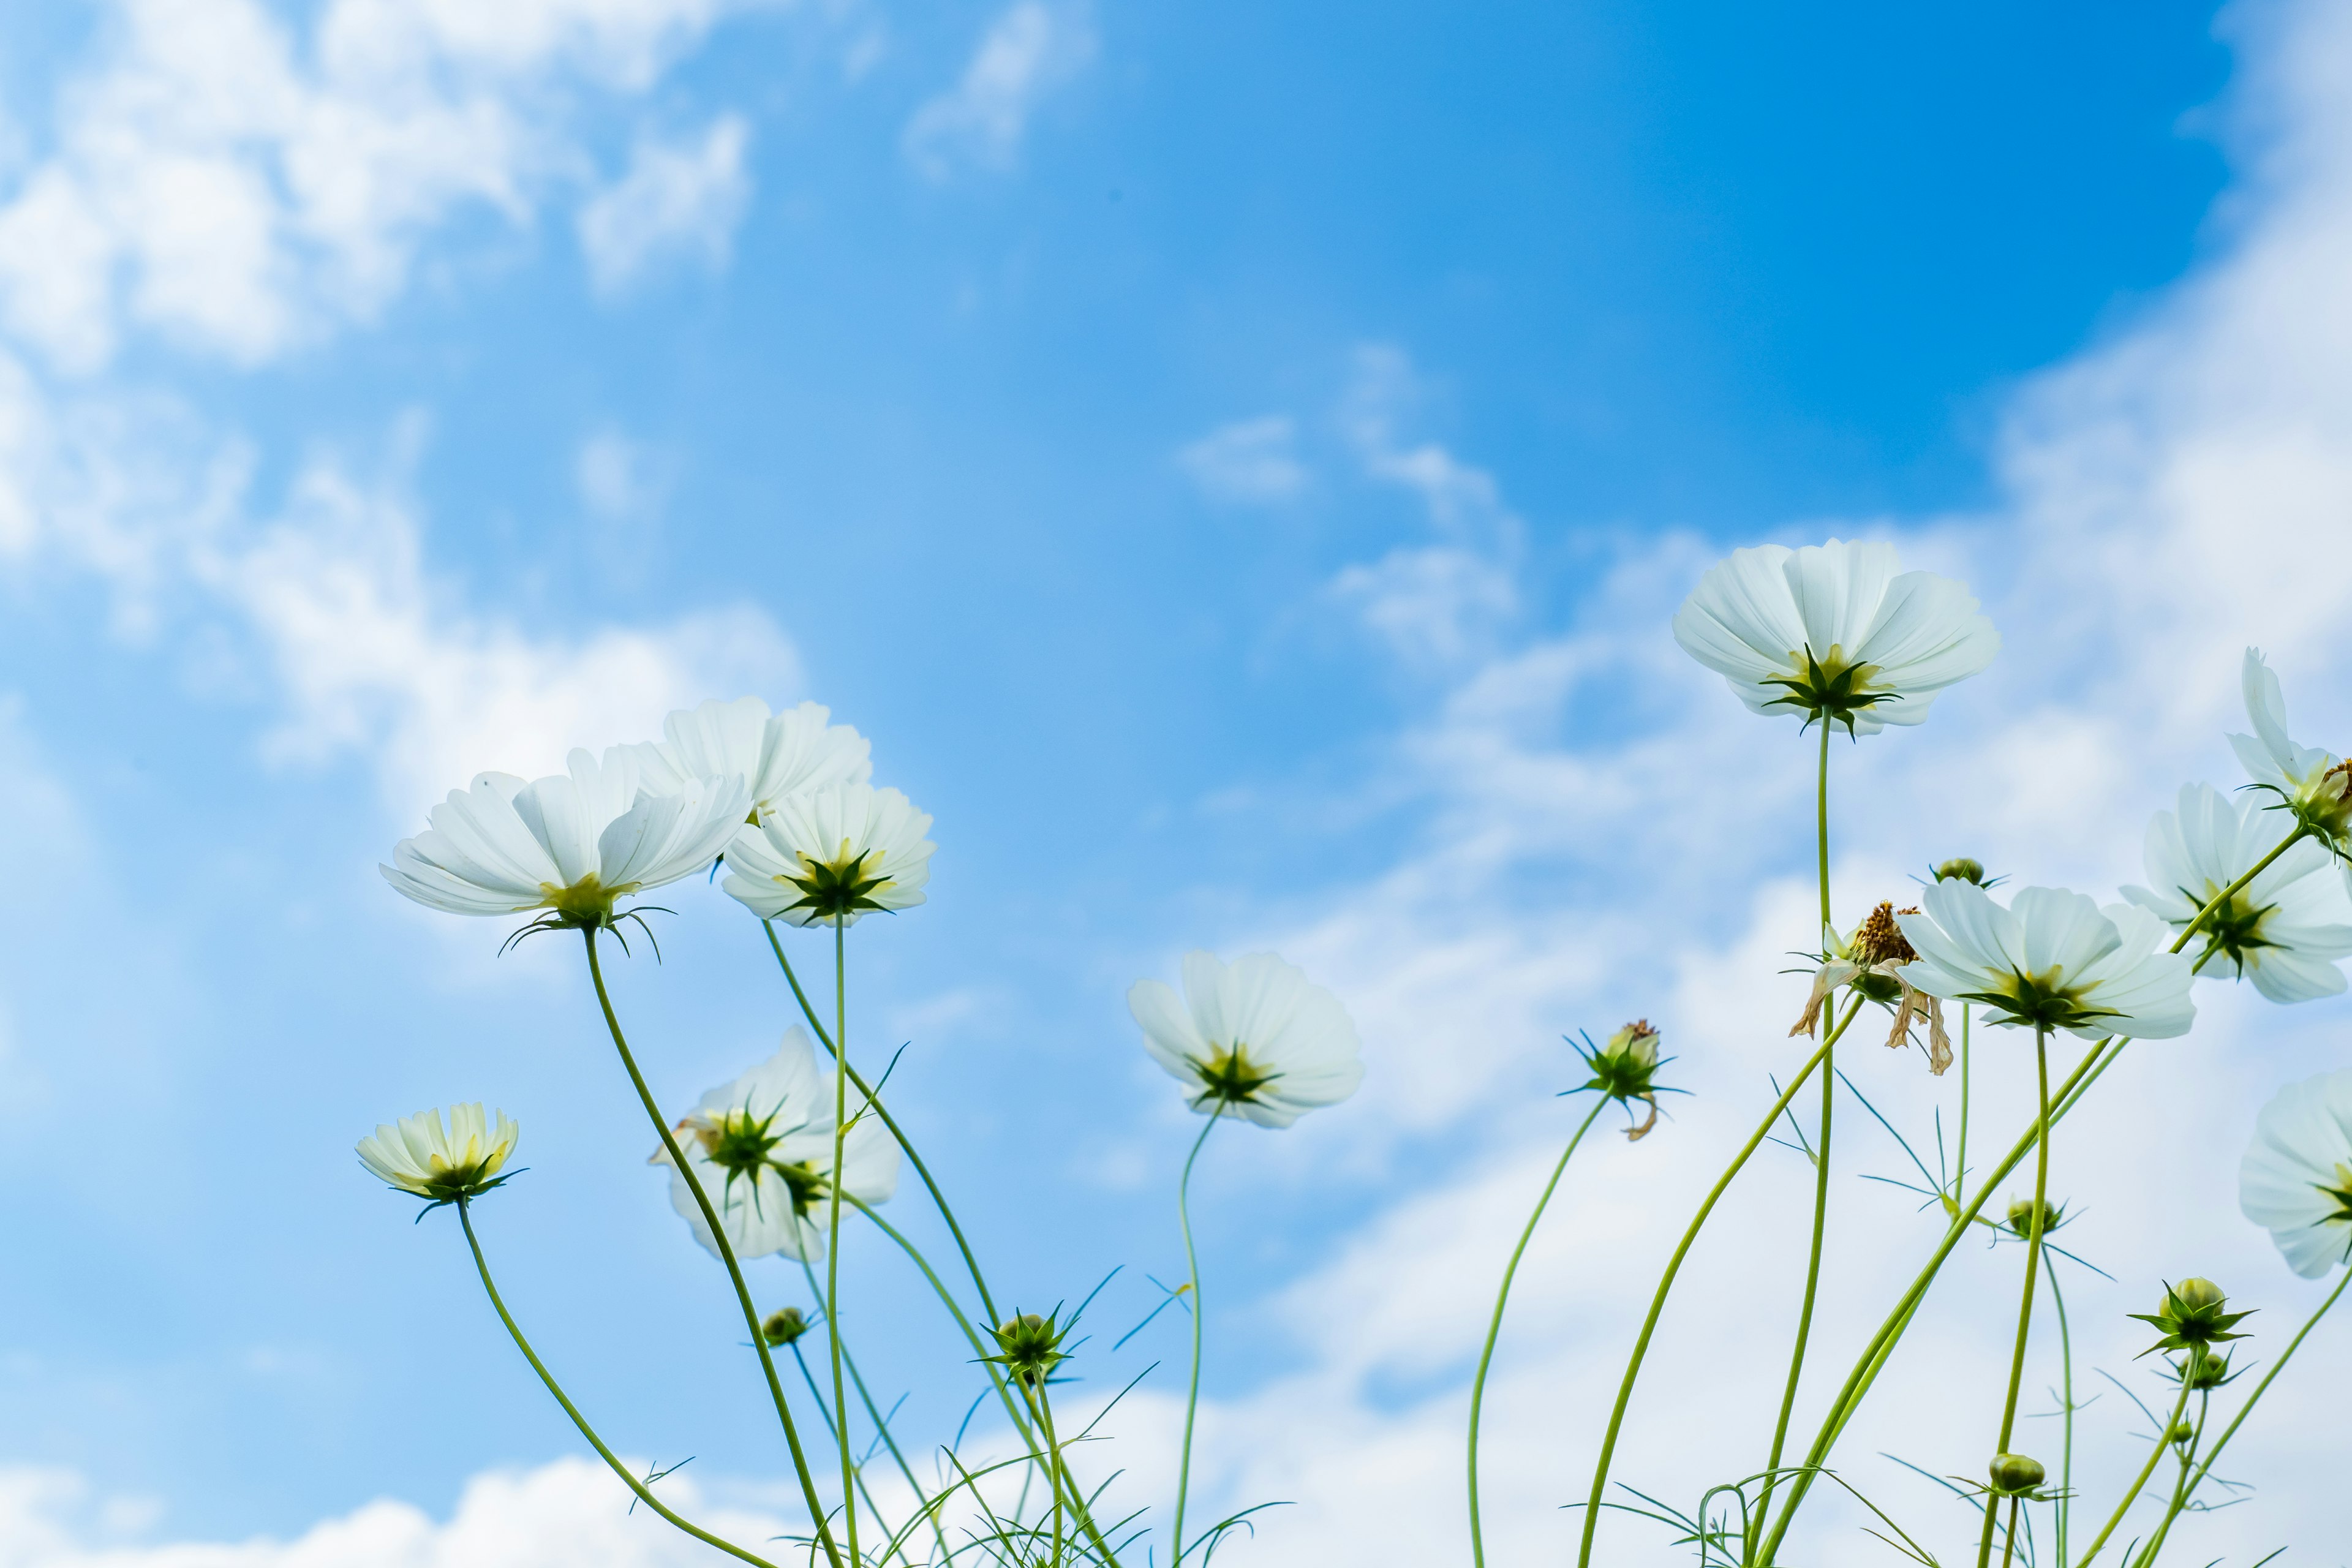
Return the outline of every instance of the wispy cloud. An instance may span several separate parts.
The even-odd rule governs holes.
[[[1261,505],[1279,503],[1298,495],[1307,485],[1310,473],[1297,454],[1297,425],[1289,416],[1273,415],[1229,423],[1181,448],[1177,463],[1207,497],[1222,502]]]
[[[730,258],[733,234],[750,201],[751,182],[743,163],[750,132],[742,118],[730,114],[716,120],[702,135],[676,142],[647,139],[636,144],[627,173],[587,201],[578,216],[578,234],[594,287],[606,296],[621,292],[667,260],[698,261],[716,270]]]
[[[906,126],[902,142],[908,157],[927,177],[942,181],[966,170],[1002,172],[1016,163],[1031,117],[1043,98],[1085,66],[1094,53],[1093,33],[1085,9],[1075,5],[1052,7],[1039,0],[1019,0],[992,22],[955,86],[920,106]]]

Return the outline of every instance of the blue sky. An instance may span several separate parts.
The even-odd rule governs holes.
[[[1290,1134],[1220,1137],[1201,1202],[1214,1289],[1219,1496],[1300,1495],[1287,1560],[1344,1562],[1349,1489],[1449,1464],[1475,1299],[1557,1121],[1565,1031],[1662,1017],[1726,1117],[1695,1105],[1671,1180],[1606,1154],[1528,1302],[1530,1338],[1580,1367],[1617,1353],[1591,1247],[1640,1248],[1755,1098],[1801,921],[1803,748],[1744,717],[1665,640],[1670,608],[1721,547],[1865,531],[1976,583],[2010,638],[2003,664],[1938,710],[1937,732],[1857,749],[1841,897],[1851,902],[1957,847],[2083,887],[2134,879],[2139,821],[2189,775],[2224,783],[2237,647],[2273,647],[2300,715],[2352,710],[2325,682],[2349,590],[2332,435],[2352,419],[2332,301],[2340,26],[2319,6],[2153,6],[1517,7],[730,6],[715,0],[550,0],[486,19],[455,5],[126,3],[33,7],[0,33],[0,751],[21,887],[0,916],[0,1487],[39,1568],[194,1540],[289,1539],[387,1497],[444,1518],[570,1504],[481,1497],[486,1473],[567,1487],[573,1436],[523,1382],[446,1225],[373,1191],[349,1149],[378,1120],[472,1097],[519,1115],[529,1171],[483,1216],[519,1310],[620,1447],[694,1468],[713,1505],[789,1510],[719,1282],[672,1216],[572,952],[404,907],[373,865],[474,770],[549,771],[567,748],[649,737],[667,707],[743,690],[828,701],[939,825],[933,901],[856,931],[853,1039],[908,1049],[898,1096],[1015,1296],[1050,1305],[1124,1265],[1102,1310],[1123,1331],[1178,1261],[1169,1189],[1190,1128],[1125,1018],[1125,987],[1194,946],[1278,945],[1337,987],[1364,1025],[1373,1087]],[[754,928],[713,891],[692,890],[619,985],[665,1100],[678,1105],[766,1053],[786,1015]],[[2327,1066],[2333,1002],[2279,1024],[2221,998],[2213,1061],[2256,1030],[2276,1047],[2189,1137],[2197,1215],[2291,1307],[2292,1288],[2221,1190],[2252,1108],[2292,1072]],[[869,1359],[894,1389],[957,1354],[894,1259],[861,1250],[848,1270]],[[2126,1150],[2185,1108],[2151,1080],[2090,1147]],[[1565,1486],[1534,1459],[1501,1479],[1547,1542]],[[1453,1494],[1432,1485],[1401,1535],[1453,1551]],[[1181,1348],[1169,1316],[1091,1375],[1125,1376]],[[1528,1399],[1525,1452],[1587,1453]],[[1134,1416],[1140,1453],[1165,1447],[1164,1372]],[[952,1424],[961,1394],[919,1394],[909,1420]],[[2119,1303],[2176,1263],[2132,1256]],[[2148,1237],[2126,1195],[2112,1257]],[[1458,1227],[1459,1269],[1414,1261]],[[302,1562],[392,1561],[349,1541]]]

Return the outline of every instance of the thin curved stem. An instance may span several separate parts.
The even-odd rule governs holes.
[[[2048,1059],[2048,1029],[2037,1026],[2036,1035],[2039,1104],[2035,1138],[2037,1156],[2033,1207],[2030,1219],[2025,1276],[2004,1408],[1995,1453],[2007,1454],[2010,1450],[2037,1289],[2039,1266],[2042,1258],[2049,1164],[2051,1100]],[[1996,1519],[1998,1494],[1990,1491],[1979,1554],[1979,1568],[1988,1564]]]
[[[489,1272],[484,1253],[470,1221],[469,1200],[460,1199],[457,1205],[461,1225],[486,1292],[504,1326],[541,1381],[596,1453],[639,1500],[667,1522],[687,1534],[757,1568],[775,1568],[774,1564],[700,1528],[674,1512],[640,1482],[604,1442],[545,1367],[505,1305]]]
[[[1671,1257],[1641,1327],[1607,1426],[1585,1510],[1578,1563],[1580,1568],[1589,1568],[1597,1525],[1614,1448],[1646,1352],[1681,1265],[1719,1199],[1814,1071],[1819,1068],[1859,1010],[1863,999],[1857,994],[1811,1058],[1803,1066],[1706,1195]]]
[[[2072,1373],[2071,1329],[2055,1267],[2045,1259],[2043,1270],[2051,1293],[2061,1336],[2062,1365],[2062,1461],[2060,1487],[2053,1508],[2057,1568],[2069,1568],[2069,1544],[2071,1526],[2072,1471],[2075,1409]]]
[[[1173,1516],[1171,1568],[1181,1568],[1183,1552],[1183,1521],[1188,1499],[1190,1461],[1195,1421],[1202,1342],[1202,1315],[1197,1260],[1189,1216],[1189,1183],[1194,1165],[1208,1136],[1222,1117],[1220,1108],[1214,1109],[1191,1151],[1180,1179],[1179,1216],[1188,1268],[1189,1309],[1192,1321],[1191,1366],[1180,1459],[1179,1483]]]
[[[2134,1561],[2134,1568],[2152,1568],[2168,1537],[2169,1531],[2187,1503],[2190,1473],[2210,1413],[2210,1390],[2200,1392],[2200,1411],[2189,1443],[2181,1449],[2175,1484],[2167,1510],[2154,1536]]]
[[[1475,1565],[1483,1568],[1484,1562],[1478,1475],[1478,1443],[1485,1387],[1509,1294],[1517,1268],[1538,1226],[1582,1137],[1610,1101],[1605,1096],[1598,1100],[1570,1139],[1512,1251],[1504,1272],[1474,1379],[1468,1425],[1467,1453],[1469,1520]]]
[[[1815,1156],[1816,1175],[1812,1225],[1808,1266],[1798,1326],[1783,1396],[1778,1415],[1755,1518],[1755,1528],[1759,1529],[1769,1511],[1780,1468],[1789,1425],[1799,1389],[1817,1297],[1828,1210],[1831,1142],[1835,1084],[1833,1056],[1825,1050],[1822,1060],[1819,1147]]]
[[[861,1404],[876,1426],[877,1434],[933,1528],[943,1563],[952,1561],[952,1551],[946,1540],[937,1511],[932,1509],[930,1498],[915,1475],[891,1433],[887,1420],[871,1394],[855,1363],[854,1353],[844,1344],[843,1358]],[[902,1559],[906,1556],[904,1542],[891,1527],[863,1481],[861,1472],[860,1486],[866,1498],[867,1508],[888,1540],[896,1541]],[[799,1260],[813,1299],[819,1293],[814,1271],[804,1258]],[[805,1362],[802,1361],[803,1375],[808,1376]]]
[[[837,1429],[835,1418],[798,1343],[794,1342],[791,1347],[794,1360],[819,1411],[829,1436],[835,1435]],[[903,1543],[893,1532],[887,1518],[874,1498],[861,1469],[856,1482],[858,1494],[865,1500],[868,1514],[882,1531],[887,1542],[895,1547],[902,1563],[913,1568]],[[822,1295],[813,1289],[813,1295]]]
[[[2191,1390],[2191,1379],[2184,1374],[2179,1397],[2162,1429],[2158,1433],[2146,1462],[2081,1560],[2076,1568],[2087,1568],[2125,1518],[2130,1507],[2138,1498],[2170,1444],[2171,1434],[2178,1426]]]
[[[840,1415],[835,1423],[844,1491],[845,1535],[851,1563],[863,1563],[858,1545],[858,1526],[853,1488],[856,1473],[849,1439],[838,1288],[842,1173],[847,1127],[846,1107],[847,1072],[836,1071],[832,1162],[828,1181],[827,1264],[824,1300],[835,1408]],[[836,1017],[834,1047],[838,1064],[846,1067],[845,921],[838,911],[834,918]]]
[[[602,1012],[623,1064],[674,1168],[683,1176],[709,1232],[728,1273],[772,1395],[814,1530],[834,1568],[845,1568],[818,1494],[749,1289],[722,1221],[688,1160],[637,1066],[622,1028],[601,971],[594,927],[583,928],[589,968]]]

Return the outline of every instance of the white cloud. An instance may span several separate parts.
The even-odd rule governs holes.
[[[1017,0],[992,23],[955,86],[920,106],[905,127],[904,151],[919,170],[934,180],[946,180],[961,170],[1003,171],[1016,163],[1030,117],[1044,96],[1079,70],[1092,57],[1095,43],[1085,10],[1076,6],[1053,8],[1038,0]]]
[[[750,182],[743,164],[749,128],[740,116],[725,114],[699,137],[672,143],[650,139],[637,143],[627,174],[585,203],[578,217],[578,234],[595,289],[605,294],[620,292],[660,263],[672,258],[698,260],[716,270],[728,261],[733,233],[749,202]]]
[[[1181,449],[1177,459],[1181,468],[1210,499],[1224,502],[1264,505],[1281,502],[1297,495],[1307,484],[1309,472],[1296,454],[1296,423],[1287,416],[1276,415],[1239,421],[1221,426]]]

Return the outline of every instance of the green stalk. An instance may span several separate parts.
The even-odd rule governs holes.
[[[835,1407],[841,1416],[835,1423],[845,1497],[845,1531],[850,1562],[862,1564],[853,1486],[856,1472],[849,1441],[838,1289],[842,1169],[845,1142],[847,1072],[836,1071],[832,1171],[828,1187],[828,1235],[825,1310]],[[835,1042],[836,1060],[846,1068],[845,921],[841,912],[835,912],[836,1010]]]
[[[1213,1107],[1206,1124],[1189,1154],[1180,1180],[1179,1219],[1188,1266],[1192,1328],[1190,1375],[1181,1451],[1179,1482],[1173,1517],[1171,1568],[1181,1568],[1184,1547],[1182,1528],[1188,1495],[1190,1460],[1195,1421],[1202,1342],[1202,1314],[1197,1260],[1189,1218],[1189,1180],[1207,1137],[1222,1116],[1222,1106]]]
[[[757,1568],[775,1568],[764,1559],[705,1531],[672,1511],[642,1483],[603,1441],[545,1367],[504,1304],[488,1270],[485,1255],[472,1226],[468,1211],[469,1200],[460,1198],[457,1205],[461,1224],[487,1294],[511,1337],[546,1388],[600,1457],[635,1496],[661,1518],[687,1534]]]
[[[1831,727],[1825,717],[1822,724],[1817,778],[1817,848],[1819,897],[1821,921],[1824,933],[1832,929],[1832,913],[1829,877],[1829,847],[1827,801],[1827,775]]]
[[[1955,1210],[1964,1202],[1967,1168],[1966,1159],[1972,1093],[1971,1074],[1972,1058],[1971,1043],[1972,1004],[1963,1003],[1961,1008],[1961,1102],[1951,1209]]]
[[[1778,1479],[1789,1426],[1799,1388],[1815,1306],[1826,1227],[1832,1124],[1835,1082],[1833,1056],[1825,1050],[1822,1058],[1819,1150],[1815,1158],[1816,1176],[1812,1225],[1808,1266],[1798,1325],[1784,1394],[1778,1415],[1759,1503],[1751,1530],[1759,1529],[1768,1513]]]
[[[2179,1394],[2170,1415],[2157,1436],[2147,1461],[2080,1562],[2078,1568],[2087,1568],[2125,1518],[2130,1507],[2143,1491],[2154,1470],[2170,1444],[2170,1435],[2179,1425],[2191,1390],[2191,1378],[2184,1373]]]
[[[2069,1568],[2072,1488],[2072,1456],[2074,1442],[2075,1405],[2073,1396],[2071,1329],[2054,1265],[2044,1262],[2044,1274],[2051,1292],[2061,1337],[2062,1364],[2063,1436],[2061,1482],[2053,1510],[2057,1568]]]
[[[2036,1026],[2039,1110],[2035,1136],[2037,1157],[2033,1208],[2030,1220],[2026,1269],[2010,1374],[1996,1454],[2010,1452],[2042,1257],[2049,1163],[2051,1101],[2047,1052],[2048,1028]],[[1998,1495],[1990,1491],[1978,1558],[1979,1568],[1987,1568],[1996,1522]]]
[[[2200,1393],[2200,1413],[2189,1444],[2181,1449],[2175,1485],[2167,1510],[2154,1537],[2134,1561],[2134,1568],[2152,1568],[2168,1535],[2169,1530],[2186,1504],[2191,1465],[2194,1461],[2210,1412],[2210,1390]]]
[[[1603,1096],[1577,1127],[1553,1170],[1509,1258],[1503,1277],[1474,1379],[1467,1436],[1468,1498],[1471,1537],[1475,1568],[1483,1568],[1484,1561],[1478,1480],[1478,1439],[1486,1382],[1516,1271],[1541,1218],[1580,1140],[1610,1100]]]
[[[819,1411],[829,1437],[837,1432],[835,1418],[798,1344],[794,1342],[791,1347],[794,1360]],[[865,1479],[861,1468],[856,1479],[856,1490],[865,1500],[869,1515],[883,1531],[887,1541],[895,1541],[895,1535]],[[903,1542],[895,1542],[901,1562],[913,1568]]]
[[[687,1158],[638,1068],[621,1027],[600,967],[594,926],[583,928],[589,969],[603,1015],[626,1072],[676,1170],[682,1175],[711,1235],[730,1278],[772,1395],[817,1536],[834,1568],[845,1568],[818,1495],[747,1284],[722,1221]]]
[[[844,1361],[859,1397],[886,1447],[931,1524],[940,1550],[940,1563],[950,1563],[953,1556],[927,1492],[917,1479],[889,1429],[888,1423],[871,1394],[855,1363],[854,1355],[845,1344],[843,1350]],[[866,1505],[888,1538],[897,1538],[867,1489]],[[812,1297],[819,1294],[814,1272],[804,1258],[799,1260]],[[905,1554],[903,1542],[898,1546],[902,1558]],[[804,1360],[803,1371],[807,1375]]]
[[[1681,1265],[1719,1199],[1813,1072],[1819,1068],[1863,1005],[1858,994],[1811,1058],[1804,1065],[1707,1194],[1670,1258],[1640,1330],[1607,1426],[1586,1506],[1578,1562],[1579,1568],[1590,1568],[1595,1532],[1615,1446],[1646,1352]]]

